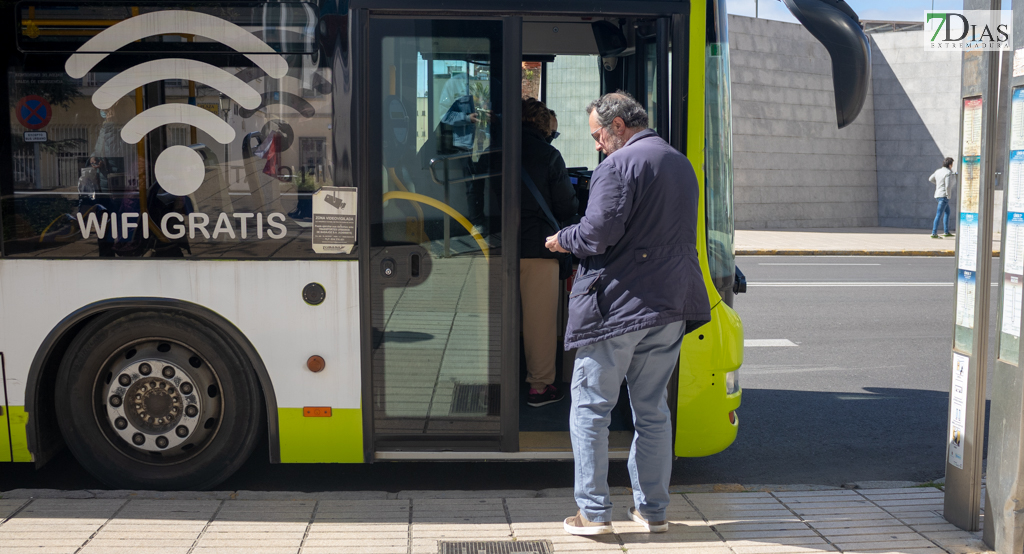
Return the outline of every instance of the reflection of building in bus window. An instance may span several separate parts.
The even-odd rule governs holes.
[[[89,200],[95,200],[97,192],[103,190],[106,186],[106,179],[105,172],[102,172],[103,160],[94,156],[89,158],[87,165],[81,169],[80,176],[77,183],[78,192],[81,197],[88,197]],[[101,184],[101,178],[105,181]]]
[[[427,120],[428,112],[428,103],[429,99],[425,97],[417,97],[416,102],[416,126],[417,132],[416,151],[420,150],[426,142],[428,134],[427,130],[428,128]]]
[[[325,149],[326,139],[322,137],[310,138],[312,137],[299,137],[300,145],[301,174],[312,178],[315,183],[319,184],[325,180]]]
[[[80,175],[80,169],[83,165],[82,160],[88,158],[90,145],[89,136],[90,126],[82,124],[72,124],[68,125],[57,125],[47,131],[47,138],[60,144],[52,154],[56,163],[56,182],[43,187],[64,189],[76,183]]]
[[[125,144],[120,135],[122,127],[134,114],[131,103],[123,99],[108,109],[99,111],[103,122],[100,127],[92,151],[80,173],[78,182],[79,202],[78,208],[80,213],[93,213],[102,220],[105,213],[110,218],[120,218],[122,213],[140,214],[136,145]],[[126,229],[119,228],[116,235],[111,224],[102,237],[98,237],[98,248],[100,257],[126,256],[130,257],[141,256],[147,248],[141,236],[142,232],[138,227]]]
[[[108,188],[102,192],[138,191],[138,158],[135,145],[125,143],[121,138],[122,126],[135,115],[132,101],[126,96],[106,110],[100,110],[100,116],[103,120],[90,156],[104,160],[105,166],[101,183],[105,180]]]
[[[190,129],[189,125],[179,124],[167,124],[168,146],[179,145],[183,145],[187,146],[191,144]]]

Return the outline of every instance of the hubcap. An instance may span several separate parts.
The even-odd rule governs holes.
[[[113,430],[128,443],[139,449],[151,452],[162,452],[180,445],[191,436],[198,424],[202,415],[201,403],[191,383],[193,379],[183,368],[171,366],[167,360],[140,360],[123,367],[111,382],[111,386],[107,394],[107,416]],[[155,373],[141,366],[164,367],[164,371]],[[174,375],[168,379],[163,375]],[[148,373],[148,378],[142,375]]]
[[[126,410],[129,421],[136,427],[154,434],[162,434],[175,425],[181,418],[183,414],[183,401],[181,393],[171,382],[154,377],[139,379],[126,391],[126,397],[130,399],[131,404]]]
[[[123,348],[122,352],[114,355],[105,365],[109,370],[97,385],[97,419],[106,419],[107,435],[124,453],[161,463],[171,463],[196,454],[207,445],[218,429],[223,404],[219,391],[219,381],[212,369],[190,349],[180,344],[158,339],[152,339]]]

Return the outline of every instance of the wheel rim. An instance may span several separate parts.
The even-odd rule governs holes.
[[[122,346],[107,359],[97,377],[93,405],[96,422],[112,445],[125,455],[143,462],[164,465],[182,462],[202,452],[212,441],[220,427],[224,403],[221,384],[216,371],[202,356],[182,343],[164,338],[145,338]]]

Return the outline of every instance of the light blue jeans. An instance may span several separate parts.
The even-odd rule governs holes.
[[[607,522],[612,521],[612,506],[608,483],[608,443],[610,415],[617,402],[621,383],[626,378],[633,415],[635,430],[627,467],[631,478],[635,507],[649,521],[664,521],[669,500],[668,489],[672,466],[672,427],[667,399],[667,386],[677,362],[684,331],[684,321],[628,333],[579,348],[576,355],[571,390],[570,432],[575,460],[575,500],[588,521]]]
[[[936,215],[933,222],[932,235],[936,235],[940,217],[942,220],[945,235],[949,233],[949,226],[948,222],[950,216],[949,199],[944,197],[942,198],[937,198],[937,208]]]

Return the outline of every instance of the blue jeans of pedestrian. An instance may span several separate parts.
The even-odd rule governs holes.
[[[631,478],[635,507],[649,521],[664,521],[669,500],[668,489],[672,466],[672,425],[667,399],[667,386],[678,359],[684,331],[684,321],[628,333],[579,348],[576,355],[571,390],[570,432],[575,462],[575,497],[578,507],[589,521],[609,523],[612,519],[612,506],[608,482],[608,442],[611,413],[617,403],[621,382],[626,379],[633,416],[635,431],[627,466]]]
[[[942,197],[944,198],[937,198],[937,210],[935,218],[933,222],[932,234],[936,236],[939,221],[941,216],[945,235],[949,233],[949,227],[948,222],[950,214],[950,209],[948,203],[948,198]]]

